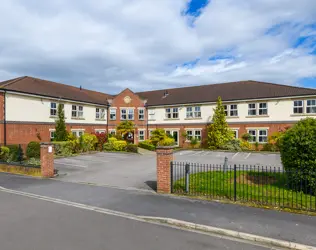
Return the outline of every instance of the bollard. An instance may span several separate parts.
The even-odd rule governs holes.
[[[185,165],[185,189],[186,193],[189,193],[190,177],[190,165],[191,164],[187,163]]]
[[[227,155],[224,159],[224,166],[223,167],[224,173],[226,173],[228,169],[228,159]]]

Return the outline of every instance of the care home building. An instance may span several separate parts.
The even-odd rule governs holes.
[[[117,125],[122,121],[129,120],[133,121],[135,125],[134,138],[135,143],[149,138],[151,132],[157,128],[161,128],[174,137],[178,146],[186,146],[188,142],[182,135],[185,131],[189,137],[193,136],[205,142],[207,125],[211,123],[218,96],[222,98],[227,117],[227,121],[237,138],[246,133],[251,134],[253,142],[265,143],[268,136],[293,124],[304,117],[316,115],[316,89],[303,88],[256,81],[244,81],[150,91],[136,93],[128,88],[116,95],[107,94],[81,88],[26,76],[6,81],[0,83],[0,144],[25,144],[31,141],[41,141],[46,142],[53,139],[58,104],[62,104],[64,108],[67,130],[78,136],[84,133],[102,133],[115,134]]]

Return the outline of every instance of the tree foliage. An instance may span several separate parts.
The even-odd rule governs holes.
[[[316,193],[316,123],[316,119],[312,118],[307,118],[300,121],[291,128],[285,132],[281,138],[279,143],[281,155],[281,159],[284,167],[286,171],[291,188],[294,189],[309,193]]]
[[[233,133],[231,129],[229,128],[227,123],[226,118],[224,107],[222,103],[221,97],[218,97],[217,104],[216,108],[214,110],[214,114],[212,119],[212,123],[208,127],[208,145],[210,149],[216,149],[220,148],[228,142],[233,139]]]
[[[135,128],[135,124],[131,121],[122,121],[117,127],[116,129],[119,134],[123,136],[128,133],[133,133]]]
[[[167,135],[165,131],[166,130],[161,129],[157,129],[153,131],[152,130],[152,134],[150,139],[153,145],[156,146],[171,146],[175,145],[175,141],[173,137],[171,135]]]
[[[55,123],[55,140],[58,141],[67,141],[68,134],[66,129],[65,118],[63,105],[59,104],[58,107],[57,114],[58,112],[58,118]]]

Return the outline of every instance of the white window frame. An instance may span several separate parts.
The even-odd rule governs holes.
[[[128,113],[127,109],[120,109],[120,120],[127,120],[127,115],[128,117],[127,111]]]
[[[138,141],[144,141],[145,139],[145,130],[143,129],[139,130],[138,131]]]
[[[237,129],[231,129],[234,133],[235,134],[235,138],[233,139],[238,139],[239,137],[239,130]]]
[[[52,142],[55,138],[56,134],[56,130],[55,129],[50,129],[49,131],[50,135],[50,139]]]
[[[199,137],[199,141],[202,141],[202,129],[187,129],[186,132],[187,135],[186,142],[191,142],[189,141],[193,138],[191,137]]]
[[[228,107],[229,106],[225,104],[224,106],[223,104],[224,108],[225,116],[227,117],[229,113]]]
[[[316,114],[316,99],[310,99],[306,100],[306,113],[309,114]],[[308,109],[310,109],[309,113],[308,110]],[[314,104],[311,103],[315,102],[314,103]],[[310,101],[310,105],[309,103]],[[312,111],[314,112],[311,112]]]
[[[105,108],[96,108],[96,119],[99,120],[105,120]]]
[[[116,130],[114,129],[109,129],[109,134],[112,135],[116,135]]]
[[[238,117],[238,104],[230,104],[229,107],[229,116],[232,117]]]
[[[110,120],[113,120],[111,121],[116,120],[116,116],[117,112],[116,108],[110,108]]]
[[[58,103],[54,102],[51,102],[50,105],[50,116],[55,117],[57,116],[57,113]]]
[[[134,109],[128,109],[127,115],[127,119],[130,120],[134,120]]]
[[[257,103],[248,103],[248,116],[257,116]],[[255,111],[255,114],[252,114],[250,113],[251,111]],[[250,107],[250,105],[254,105],[254,107]]]
[[[268,115],[268,103],[266,102],[262,102],[258,104],[258,112],[257,112],[259,116],[264,116]],[[265,105],[265,107],[261,107],[261,105]],[[262,112],[260,115],[260,111]]]
[[[190,119],[191,118],[201,118],[201,107],[199,106],[189,106],[191,107],[186,107],[186,118]]]
[[[260,143],[267,143],[268,141],[268,130],[266,129],[258,129],[257,134],[259,144]],[[261,135],[260,132],[262,132],[265,131],[265,135]],[[262,141],[259,140],[263,138],[266,138],[264,139],[266,140]]]
[[[166,108],[165,111],[165,118],[168,119],[179,119],[179,108],[175,107],[169,107],[171,108]],[[168,117],[169,116],[171,117]]]
[[[120,111],[120,120],[124,121],[129,120],[134,120],[134,109],[130,108],[121,108]],[[126,118],[123,117],[125,116]]]
[[[258,139],[257,134],[257,129],[248,129],[247,132],[251,137],[251,138],[250,142],[253,143],[257,142]],[[254,135],[249,131],[253,131],[256,133]]]
[[[95,133],[98,134],[106,134],[106,129],[95,129]]]
[[[145,120],[145,108],[139,108],[138,111],[138,120]]]
[[[77,137],[79,137],[84,134],[85,130],[86,129],[73,129],[72,128],[71,133]]]
[[[83,118],[83,106],[81,105],[72,105],[72,118]]]
[[[149,111],[148,109],[148,120],[155,120],[155,110],[154,109],[150,109]]]

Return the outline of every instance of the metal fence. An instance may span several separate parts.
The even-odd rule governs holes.
[[[203,164],[182,162],[171,162],[171,179],[172,193],[195,196],[196,197],[204,197],[210,199],[220,199],[257,204],[263,206],[269,206],[310,211],[316,211],[316,171],[302,171],[295,169],[288,171],[278,167],[250,165],[230,165],[226,164],[220,165]]]

